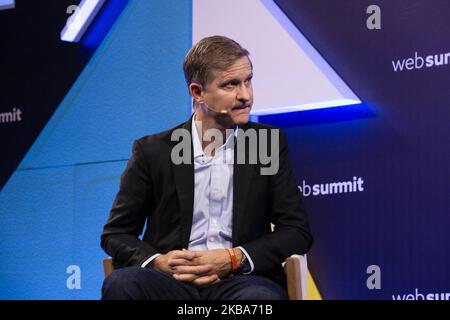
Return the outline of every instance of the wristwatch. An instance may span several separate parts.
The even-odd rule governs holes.
[[[241,274],[246,274],[250,272],[251,270],[251,266],[249,260],[248,260],[246,255],[243,252],[243,256],[240,267],[238,271]]]

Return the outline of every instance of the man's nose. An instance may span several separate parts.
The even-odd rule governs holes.
[[[241,84],[238,89],[237,96],[237,100],[241,101],[246,103],[246,102],[250,101],[251,97],[251,90],[252,90],[251,86],[246,86],[245,84]]]

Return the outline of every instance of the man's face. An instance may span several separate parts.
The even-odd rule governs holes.
[[[213,71],[213,79],[202,91],[203,102],[216,112],[209,110],[205,110],[208,115],[215,118],[217,122],[227,126],[242,125],[248,122],[250,113],[253,103],[253,91],[251,79],[253,75],[252,66],[248,58],[245,56],[235,61],[226,71],[217,70]]]

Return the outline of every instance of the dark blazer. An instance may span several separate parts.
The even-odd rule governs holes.
[[[144,137],[135,141],[133,147],[133,153],[121,177],[120,189],[116,197],[108,220],[101,236],[101,246],[113,259],[115,267],[139,266],[152,255],[188,247],[193,215],[194,187],[194,172],[192,139],[191,143],[190,164],[173,164],[171,160],[171,150],[179,141],[171,141],[172,132],[179,127],[191,131],[192,118],[188,121],[170,130]],[[260,170],[264,165],[259,162],[255,164],[237,164],[237,149],[235,145],[235,158],[233,184],[233,214],[232,237],[233,246],[241,246],[246,249],[254,264],[254,274],[266,276],[285,286],[285,279],[281,264],[290,254],[305,254],[310,248],[313,241],[301,197],[288,157],[287,140],[280,128],[279,151],[279,171],[273,175],[261,175]],[[245,131],[251,128],[272,130],[276,127],[249,122],[241,128]],[[139,239],[145,224],[147,223],[142,240]],[[246,148],[246,156],[249,157],[249,148]],[[271,232],[271,222],[276,227]],[[267,146],[271,150],[270,139]]]

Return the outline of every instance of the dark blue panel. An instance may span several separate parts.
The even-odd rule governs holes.
[[[425,62],[450,52],[447,36],[450,25],[450,1],[376,1],[381,10],[382,30],[369,30],[366,26],[366,9],[373,1],[358,0],[338,1],[276,0],[276,2],[327,61],[369,107],[375,116],[367,119],[340,119],[336,122],[327,121],[334,115],[321,114],[322,121],[310,121],[310,115],[298,113],[293,120],[267,120],[286,127],[290,144],[290,152],[299,183],[309,185],[348,181],[358,176],[364,180],[364,191],[360,192],[311,196],[305,197],[316,241],[308,260],[319,289],[325,298],[364,299],[392,299],[393,295],[416,297],[415,291],[421,294],[450,293],[450,249],[448,207],[448,191],[450,187],[450,146],[449,141],[450,61],[439,66],[426,66]],[[369,265],[378,265],[381,269],[381,289],[369,290],[366,285],[367,276],[366,269]],[[393,64],[404,63],[403,71],[395,70]],[[407,70],[405,63],[409,57],[411,70]]]

